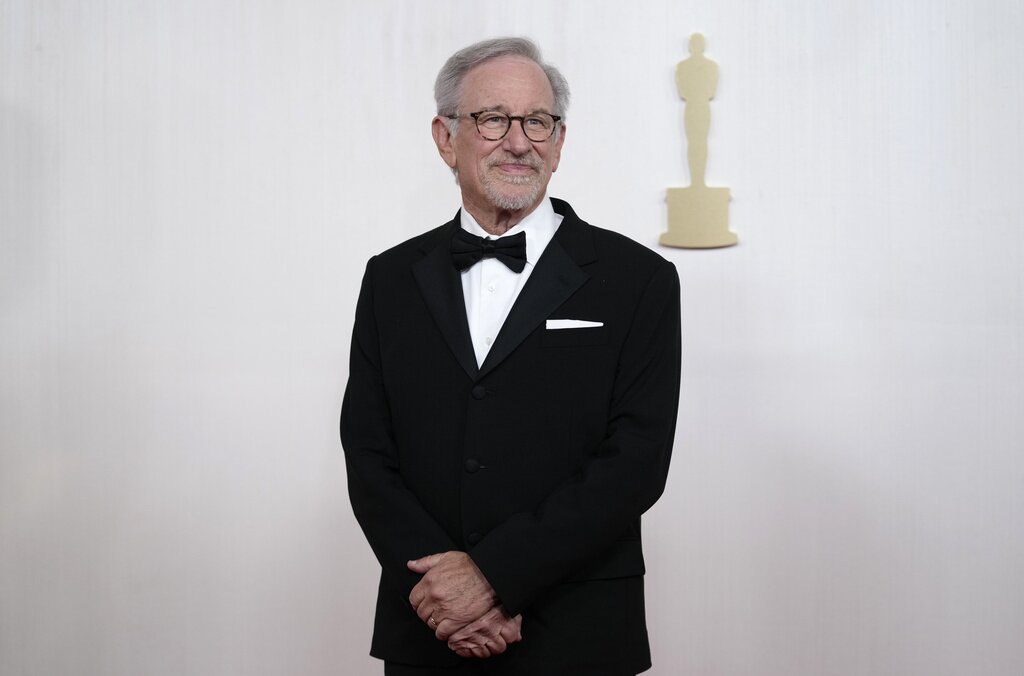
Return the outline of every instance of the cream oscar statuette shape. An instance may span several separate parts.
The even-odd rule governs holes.
[[[708,135],[711,117],[710,101],[714,97],[718,80],[718,65],[704,56],[705,40],[700,33],[690,36],[689,47],[690,56],[678,64],[676,71],[676,82],[679,95],[685,101],[684,124],[687,141],[687,156],[691,180],[690,187],[668,188],[666,200],[668,207],[668,231],[662,234],[659,241],[662,245],[683,248],[714,248],[731,246],[738,242],[738,237],[728,229],[728,208],[730,193],[727,187],[709,187],[704,183],[708,151]]]

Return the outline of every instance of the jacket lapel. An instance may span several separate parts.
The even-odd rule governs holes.
[[[519,295],[479,370],[477,378],[485,376],[506,358],[556,309],[590,278],[580,265],[592,262],[595,258],[589,226],[578,218],[566,202],[552,198],[555,211],[564,217],[554,237],[548,245]],[[463,309],[463,322],[466,314]]]
[[[479,374],[470,336],[461,279],[452,262],[450,251],[450,242],[454,227],[459,227],[457,214],[455,220],[441,230],[440,242],[428,250],[426,256],[413,265],[413,273],[428,308],[439,330],[458,362],[474,381]]]

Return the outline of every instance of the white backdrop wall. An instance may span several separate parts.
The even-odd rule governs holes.
[[[500,33],[532,35],[574,87],[563,160],[550,192],[570,200],[583,217],[653,246],[665,223],[664,190],[688,182],[673,71],[692,31],[702,31],[723,73],[713,112],[708,183],[732,187],[731,221],[742,245],[723,251],[661,250],[680,270],[683,286],[684,370],[679,432],[667,493],[645,520],[654,675],[1018,675],[1024,672],[1024,257],[1022,167],[1024,152],[1024,6],[1014,0],[520,2],[276,2],[0,0],[0,675],[374,675],[380,666],[367,655],[377,566],[350,513],[336,428],[357,286],[366,257],[451,217],[459,194],[429,139],[433,76],[451,50]]]

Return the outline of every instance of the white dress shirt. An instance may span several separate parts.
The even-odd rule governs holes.
[[[461,210],[461,227],[472,234],[493,239],[514,235],[520,232],[526,232],[526,249],[527,261],[522,273],[515,273],[497,259],[485,258],[461,273],[461,277],[468,322],[478,366],[482,365],[509,312],[539,259],[561,223],[562,216],[554,212],[550,201],[546,195],[536,209],[520,222],[499,237],[492,236],[482,228],[464,206]]]

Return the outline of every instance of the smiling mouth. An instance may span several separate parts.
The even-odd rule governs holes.
[[[500,163],[495,165],[502,171],[514,174],[526,174],[535,171],[534,167],[528,164],[508,163]]]

